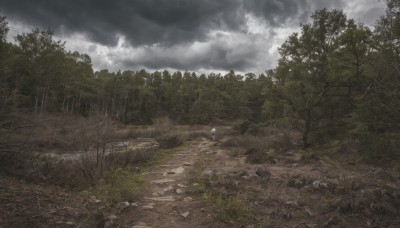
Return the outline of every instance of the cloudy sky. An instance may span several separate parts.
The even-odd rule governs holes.
[[[275,66],[278,56],[277,49],[291,33],[298,31],[300,23],[306,23],[313,12],[320,8],[343,9],[349,18],[353,18],[358,22],[372,27],[377,19],[384,14],[384,3],[380,0],[355,0],[351,1],[341,0],[46,0],[0,0],[0,15],[7,16],[10,29],[8,40],[13,41],[16,34],[29,32],[35,28],[45,29],[50,27],[54,32],[57,40],[66,41],[66,45],[69,50],[90,54],[94,70],[107,69],[112,71],[121,70],[160,70],[167,69],[171,70],[194,71],[201,73],[235,71],[241,73],[251,72],[259,74]]]

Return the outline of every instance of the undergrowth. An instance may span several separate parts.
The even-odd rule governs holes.
[[[122,201],[132,201],[138,198],[138,197],[148,182],[146,178],[141,174],[133,173],[126,169],[119,168],[115,170],[111,171],[105,173],[103,178],[91,189],[93,193],[97,198],[109,203],[114,203]]]
[[[186,191],[188,194],[201,195],[204,202],[210,206],[214,213],[215,219],[229,223],[236,227],[240,227],[248,223],[252,218],[251,214],[245,202],[243,202],[237,194],[233,194],[227,195],[222,189],[231,189],[232,182],[220,176],[213,178],[203,176],[201,172],[205,169],[206,165],[204,154],[200,154],[190,173],[195,184],[191,185]],[[237,193],[237,189],[233,192]]]

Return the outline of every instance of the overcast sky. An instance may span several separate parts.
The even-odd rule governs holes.
[[[251,72],[258,74],[276,66],[278,56],[277,49],[291,33],[298,31],[300,23],[306,23],[314,11],[322,8],[343,9],[349,18],[353,18],[358,22],[372,27],[379,17],[384,14],[384,2],[376,0],[200,0],[7,0],[0,0],[0,15],[7,16],[10,29],[8,40],[13,41],[16,34],[29,32],[35,28],[45,29],[50,27],[54,32],[57,40],[66,41],[66,45],[69,50],[90,54],[94,70],[107,69],[111,71],[122,70],[136,70],[145,69],[150,71],[167,69],[171,70],[194,71],[202,73],[234,71],[241,73]]]

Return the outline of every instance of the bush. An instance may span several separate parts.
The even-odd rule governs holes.
[[[222,145],[228,147],[234,147],[235,149],[242,148],[244,149],[246,157],[246,162],[252,163],[259,164],[263,163],[267,161],[271,158],[271,153],[270,155],[267,151],[269,147],[268,143],[266,141],[259,137],[252,136],[252,135],[245,134],[241,136],[235,136],[224,142]]]
[[[174,123],[167,117],[163,117],[161,118],[157,118],[153,119],[153,125],[151,126],[135,126],[129,130],[128,134],[127,132],[127,137],[132,139],[133,138],[152,138],[157,137],[161,135],[166,134],[174,130]]]
[[[257,135],[259,133],[262,126],[257,124],[251,124],[248,128],[247,132],[250,134],[255,135]]]
[[[256,146],[254,145],[258,145],[263,147],[266,146],[263,141],[263,140],[254,136],[246,134],[239,136],[234,136],[230,138],[222,143],[222,146],[229,147],[240,147],[248,149],[249,149]]]
[[[141,149],[129,150],[126,152],[117,153],[113,153],[106,155],[106,163],[108,167],[125,167],[130,164],[134,164],[135,163],[148,161],[155,157],[156,152],[156,148],[139,148]]]
[[[271,142],[270,147],[276,151],[279,152],[284,152],[294,148],[295,146],[293,143],[293,141],[291,135],[288,133],[284,132],[283,135],[281,135]]]
[[[221,220],[230,222],[238,225],[246,223],[249,220],[250,216],[249,212],[246,206],[239,198],[231,196],[226,198],[220,195],[214,199],[216,208],[217,215]]]
[[[366,131],[359,134],[359,141],[360,151],[365,158],[369,161],[382,161],[398,160],[400,153],[400,144],[398,135],[386,132],[387,133],[372,132]]]
[[[249,149],[244,153],[247,155],[246,158],[246,162],[254,164],[261,164],[266,162],[271,159],[272,156],[265,151],[265,150],[266,149],[253,147]]]
[[[183,140],[179,135],[175,134],[170,134],[162,136],[158,138],[157,137],[157,142],[158,142],[161,148],[166,149],[173,148],[179,146],[183,144]]]
[[[236,130],[240,132],[240,134],[242,134],[246,133],[246,132],[251,124],[251,122],[247,120],[245,120],[238,124],[233,127]]]
[[[93,189],[93,192],[97,198],[110,203],[114,203],[122,201],[133,201],[138,198],[143,189],[147,182],[146,178],[143,175],[129,172],[128,170],[119,168],[115,170],[107,172],[104,176],[96,185]]]

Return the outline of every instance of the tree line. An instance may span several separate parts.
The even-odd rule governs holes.
[[[52,31],[41,31],[37,29],[30,33],[17,35],[15,44],[6,42],[5,36],[8,30],[6,18],[2,16],[1,21],[2,31],[0,81],[0,88],[2,107],[10,109],[31,111],[35,113],[50,112],[63,112],[78,113],[84,115],[94,114],[99,115],[106,115],[126,123],[145,124],[151,123],[154,117],[167,116],[179,123],[202,124],[223,119],[250,119],[255,120],[259,118],[264,100],[261,91],[266,78],[263,74],[258,77],[250,73],[244,76],[236,74],[232,71],[225,75],[212,73],[208,75],[179,71],[171,73],[167,70],[151,72],[145,70],[135,71],[130,70],[114,72],[103,70],[93,72],[91,60],[87,54],[67,51],[63,42],[54,40]]]
[[[6,41],[6,36],[9,29],[5,16],[0,18],[0,87],[1,105],[3,110],[24,110],[36,113],[47,112],[63,112],[78,113],[82,115],[106,115],[126,123],[145,124],[150,123],[154,117],[167,116],[179,123],[192,124],[205,124],[221,120],[248,120],[254,123],[284,121],[300,128],[303,135],[303,145],[307,147],[319,140],[345,135],[355,137],[366,150],[380,151],[381,157],[388,157],[398,156],[400,117],[400,80],[399,76],[400,50],[400,0],[386,0],[386,14],[379,19],[373,29],[347,18],[341,10],[331,10],[323,9],[315,12],[310,23],[301,25],[301,31],[290,36],[279,49],[280,57],[276,68],[266,71],[266,74],[257,75],[250,73],[244,75],[236,74],[233,70],[224,75],[211,73],[207,75],[193,72],[178,72],[161,71],[149,72],[145,70],[135,71],[111,72],[107,70],[93,71],[91,60],[87,54],[67,51],[63,42],[54,40],[52,32],[36,30],[15,36],[15,44]]]

